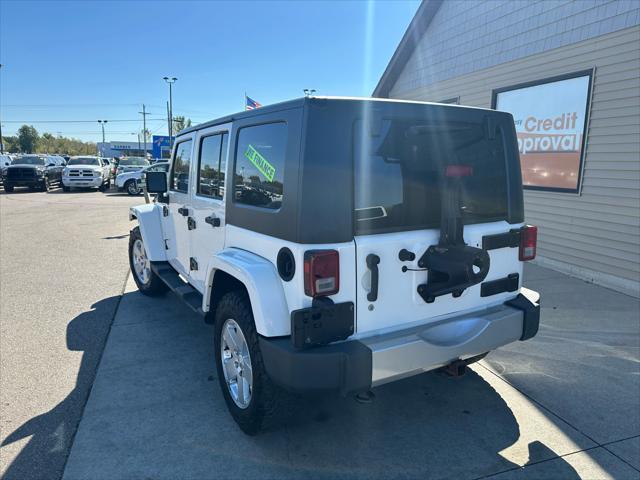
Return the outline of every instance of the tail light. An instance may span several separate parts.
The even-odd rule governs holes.
[[[521,230],[520,236],[519,259],[521,261],[527,261],[532,260],[536,257],[537,245],[537,226],[525,225]]]
[[[305,294],[311,297],[326,296],[336,294],[339,290],[339,255],[337,251],[333,250],[313,250],[305,252],[304,259],[304,282]]]

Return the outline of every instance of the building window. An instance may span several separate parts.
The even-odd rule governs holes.
[[[286,123],[279,122],[242,128],[238,134],[234,174],[234,199],[238,203],[271,209],[279,209],[282,202],[287,130]]]
[[[202,138],[200,147],[198,175],[198,195],[205,196],[213,198],[222,199],[224,194],[224,187],[226,163],[228,133],[221,133]]]
[[[192,140],[187,140],[177,144],[174,161],[172,166],[171,183],[171,190],[188,194],[190,165],[191,159]]]
[[[494,90],[492,105],[494,109],[508,112],[513,115],[517,134],[524,188],[529,189],[579,193],[581,184],[581,174],[584,155],[593,70],[589,70]]]

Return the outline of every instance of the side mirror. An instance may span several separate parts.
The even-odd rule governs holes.
[[[150,171],[146,173],[146,188],[149,193],[155,193],[159,194],[167,191],[167,174],[164,172],[158,172]]]

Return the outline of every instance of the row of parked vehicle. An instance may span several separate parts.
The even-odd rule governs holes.
[[[167,170],[167,162],[152,162],[142,157],[127,157],[110,159],[105,157],[89,156],[72,156],[31,154],[16,156],[2,154],[0,158],[0,165],[2,169],[0,176],[5,192],[10,193],[17,187],[26,187],[32,190],[47,191],[51,188],[57,186],[68,192],[75,188],[96,188],[101,191],[109,190],[113,182],[119,191],[125,191],[131,195],[141,194],[144,183],[143,176],[143,171],[150,169],[157,171]]]

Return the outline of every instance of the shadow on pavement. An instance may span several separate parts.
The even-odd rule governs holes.
[[[73,438],[92,385],[104,345],[119,297],[113,296],[102,300],[92,305],[92,310],[80,314],[67,325],[66,341],[68,350],[84,352],[78,372],[75,387],[59,404],[49,411],[30,419],[7,436],[1,446],[7,445],[28,437],[32,437],[8,467],[3,476],[3,480],[24,479],[56,479],[62,476],[64,465],[72,444]]]
[[[227,411],[216,379],[212,343],[212,329],[181,306],[173,295],[151,299],[131,291],[124,295],[65,472],[65,479],[108,478],[200,479],[219,478],[221,472],[237,472],[243,478],[457,478],[475,478],[522,468],[499,453],[523,440],[518,421],[501,395],[481,376],[472,370],[463,378],[450,378],[436,372],[420,375],[375,389],[375,400],[367,405],[332,395],[287,398],[282,423],[253,438],[241,433]],[[573,468],[540,439],[549,437],[541,434],[530,442],[531,432],[517,455],[530,463],[557,458],[559,479],[579,478]]]

